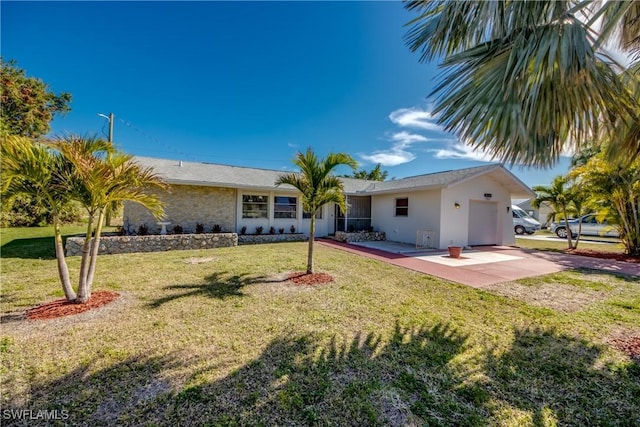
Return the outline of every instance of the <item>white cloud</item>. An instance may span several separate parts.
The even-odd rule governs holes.
[[[442,131],[442,127],[436,123],[436,117],[431,112],[417,108],[401,108],[390,113],[389,118],[393,123],[401,127],[406,127],[437,131]]]
[[[457,159],[472,160],[486,162],[490,162],[495,161],[491,155],[480,150],[475,149],[470,146],[460,142],[448,145],[446,148],[435,150],[429,150],[434,153],[434,157],[438,159]]]
[[[407,150],[414,144],[429,141],[429,139],[421,135],[411,133],[404,131],[392,134],[388,139],[393,142],[392,146],[387,150],[378,150],[369,155],[360,154],[360,157],[365,160],[374,163],[379,163],[385,166],[394,166],[409,162],[415,159],[415,155]]]
[[[370,155],[360,155],[361,158],[376,164],[379,163],[384,166],[394,166],[409,162],[415,159],[415,155],[409,152],[405,151],[389,151],[385,152],[381,151],[377,151]]]

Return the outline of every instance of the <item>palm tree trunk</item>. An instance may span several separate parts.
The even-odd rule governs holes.
[[[87,299],[89,299],[91,295],[92,284],[96,267],[99,249],[99,245],[101,233],[105,216],[105,211],[104,209],[100,211],[96,228],[93,239],[92,246],[90,253],[90,259],[89,268],[87,276],[87,292],[88,296]]]
[[[315,225],[315,212],[313,212],[310,219],[309,243],[308,248],[307,272],[307,274],[313,274],[313,260],[314,250],[313,245],[314,247]]]
[[[569,219],[567,213],[566,206],[563,205],[563,214],[564,214],[567,236],[568,249],[573,249],[572,242],[572,232],[569,225]]]
[[[90,261],[91,243],[94,214],[89,214],[87,230],[82,249],[82,256],[79,277],[78,292],[76,300],[77,303],[84,303],[88,301],[90,297],[90,292],[87,288],[87,279]]]
[[[69,272],[64,252],[64,247],[61,233],[61,229],[59,219],[57,215],[54,215],[54,234],[55,248],[59,277],[67,301],[72,301],[76,299],[76,294],[71,284]]]

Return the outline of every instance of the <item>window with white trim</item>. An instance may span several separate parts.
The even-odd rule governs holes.
[[[297,216],[297,198],[295,197],[276,196],[274,203],[274,219],[281,219],[283,218],[287,219],[295,219]]]
[[[396,199],[395,200],[395,216],[408,216],[408,198],[398,198]]]
[[[243,195],[242,212],[242,217],[255,219],[256,218],[268,218],[268,207],[269,197],[264,195]]]

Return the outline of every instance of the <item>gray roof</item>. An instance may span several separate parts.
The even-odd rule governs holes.
[[[143,166],[150,167],[169,184],[175,184],[205,186],[215,186],[233,188],[242,188],[262,190],[272,190],[277,189],[287,191],[298,191],[289,185],[275,186],[275,181],[287,171],[252,168],[208,163],[171,160],[136,156],[135,160]],[[345,192],[351,194],[362,191],[370,185],[372,181],[347,178],[341,178],[344,184]]]
[[[298,191],[289,185],[275,186],[275,182],[284,171],[253,168],[207,163],[172,160],[144,157],[135,158],[142,166],[151,167],[168,183],[173,184],[211,186],[265,190],[271,190]],[[482,175],[486,175],[498,181],[508,189],[513,197],[535,197],[534,193],[514,175],[500,164],[492,164],[476,167],[426,174],[383,182],[363,180],[350,178],[342,178],[346,194],[375,194],[392,193],[434,189],[451,187],[478,177]]]

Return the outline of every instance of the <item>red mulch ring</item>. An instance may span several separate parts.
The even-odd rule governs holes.
[[[318,273],[308,274],[305,272],[296,272],[289,274],[288,279],[295,283],[297,285],[305,285],[310,286],[323,284],[332,282],[334,280],[333,277],[325,273]]]
[[[611,340],[612,345],[617,349],[627,354],[633,360],[638,363],[640,363],[640,336],[634,336],[636,337],[624,338],[617,338]]]
[[[56,300],[28,309],[26,313],[27,319],[32,320],[36,320],[51,319],[71,315],[79,314],[105,305],[115,300],[119,297],[118,293],[107,291],[98,291],[92,293],[90,300],[84,304],[80,304],[61,299]]]
[[[573,250],[566,250],[565,252],[567,253],[584,256],[591,257],[621,261],[633,263],[640,263],[640,257],[617,253],[594,251],[596,250],[580,249]]]

